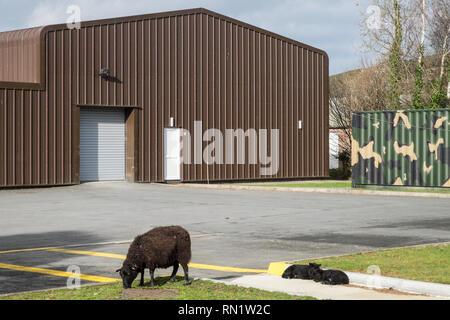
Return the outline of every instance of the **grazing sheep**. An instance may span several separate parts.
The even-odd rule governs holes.
[[[343,271],[337,270],[323,270],[320,268],[321,264],[310,264],[311,268],[311,275],[312,279],[316,282],[320,282],[326,285],[340,285],[349,284],[349,279],[347,275]]]
[[[124,288],[131,288],[132,283],[140,272],[141,274],[140,286],[144,286],[144,272],[147,267],[150,271],[151,281],[149,286],[154,286],[154,272],[156,268],[164,268],[173,267],[173,271],[169,281],[174,281],[180,263],[184,271],[184,285],[190,284],[188,273],[188,264],[191,258],[191,242],[189,233],[181,227],[177,226],[171,226],[169,227],[161,227],[155,228],[144,234],[137,236],[131,244],[126,258],[122,267],[115,272],[119,272],[122,279]]]
[[[310,280],[312,279],[311,274],[311,265],[292,265],[286,269],[282,276],[283,278],[288,279],[297,279]]]

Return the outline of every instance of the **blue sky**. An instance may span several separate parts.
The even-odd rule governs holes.
[[[370,0],[261,0],[257,1],[249,0],[139,0],[132,1],[128,0],[40,0],[36,1],[22,0],[0,0],[0,31],[5,31],[49,24],[65,23],[69,15],[66,13],[68,6],[75,4],[81,8],[81,19],[85,21],[89,20],[183,9],[201,7],[214,11],[274,32],[293,39],[325,50],[330,55],[330,73],[334,74],[360,67],[361,62],[360,37],[360,23],[369,5]]]

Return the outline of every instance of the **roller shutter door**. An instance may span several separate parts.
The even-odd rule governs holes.
[[[111,109],[105,110],[98,108],[94,109],[82,108],[80,111],[80,178],[81,182],[94,181],[116,181],[125,180],[126,169],[125,164],[126,150],[125,117],[124,111],[120,109]]]

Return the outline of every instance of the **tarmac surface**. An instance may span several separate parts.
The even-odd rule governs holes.
[[[450,241],[450,218],[448,214],[450,199],[412,198],[334,194],[296,193],[208,189],[152,184],[106,183],[93,183],[76,186],[40,189],[0,190],[0,294],[19,292],[67,286],[67,275],[58,273],[67,271],[69,266],[78,266],[82,274],[118,279],[116,271],[127,252],[130,240],[156,226],[167,225],[182,225],[192,234],[193,263],[198,267],[191,267],[190,277],[225,280],[267,269],[270,262],[314,258],[397,247]],[[38,249],[43,247],[64,248],[56,251]],[[160,275],[170,274],[171,270],[161,270]],[[243,268],[233,270],[213,266]],[[91,283],[88,276],[81,283]],[[44,270],[52,270],[49,274]]]

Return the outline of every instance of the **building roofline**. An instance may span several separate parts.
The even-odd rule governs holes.
[[[291,44],[295,45],[324,56],[325,62],[325,67],[328,68],[329,63],[329,59],[328,55],[325,51],[303,43],[272,32],[241,21],[203,8],[194,8],[192,9],[188,9],[155,13],[120,17],[95,20],[81,22],[81,28],[121,23],[132,22],[144,20],[173,17],[185,15],[203,14],[233,23],[243,27]],[[41,90],[45,89],[45,39],[48,32],[64,30],[68,29],[66,24],[53,24],[55,25],[50,25],[32,28],[27,29],[40,29],[41,44],[43,44],[42,53],[41,83],[26,83],[0,82],[0,88],[15,89],[28,89]],[[13,30],[7,32],[22,31],[20,30]]]
[[[304,48],[323,55],[324,55],[328,61],[328,54],[323,50],[289,38],[247,23],[212,11],[204,8],[195,8],[189,9],[155,13],[120,17],[86,21],[81,23],[81,27],[89,27],[101,25],[105,25],[119,23],[132,22],[141,20],[163,18],[173,17],[185,15],[197,14],[201,14],[201,13],[240,25],[244,27],[281,40]],[[42,33],[67,29],[67,24],[56,24],[54,25],[50,25],[43,27]]]

